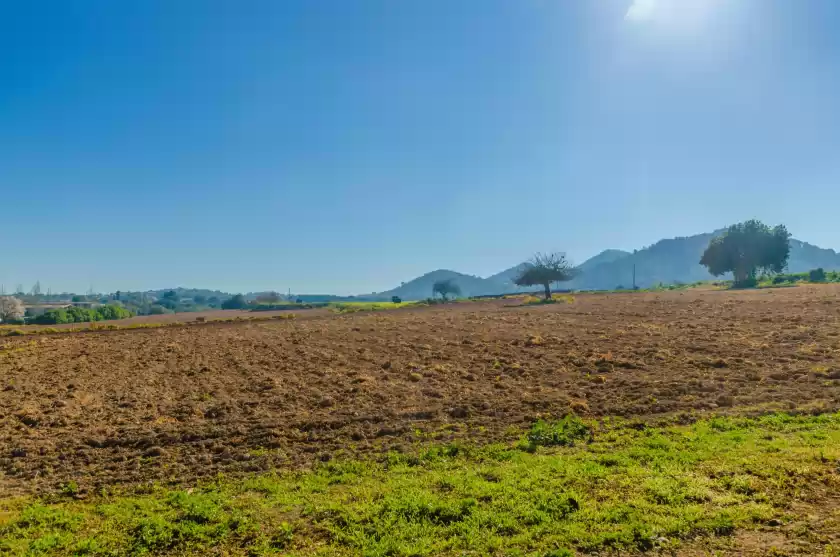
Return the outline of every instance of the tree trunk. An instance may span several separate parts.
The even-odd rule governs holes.
[[[551,298],[550,283],[544,283],[545,293],[545,298],[546,300],[550,300]]]
[[[752,278],[754,274],[754,271],[743,267],[740,267],[735,269],[733,273],[733,277],[735,282],[735,286],[744,286],[749,278]]]

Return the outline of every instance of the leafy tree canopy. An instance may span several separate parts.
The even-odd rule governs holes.
[[[546,300],[551,298],[550,286],[552,283],[569,281],[577,275],[577,270],[563,253],[555,253],[545,254],[538,253],[528,262],[523,266],[513,282],[518,286],[531,286],[540,285],[544,287]]]
[[[242,294],[237,294],[232,297],[221,304],[221,309],[242,309],[248,306],[247,302]]]
[[[784,225],[779,225],[772,228],[757,220],[750,220],[729,227],[723,235],[712,240],[700,259],[700,264],[705,266],[712,275],[720,276],[728,272],[732,272],[736,286],[744,286],[755,282],[758,271],[769,274],[776,274],[784,272],[790,255],[790,234]]]
[[[451,279],[450,279],[436,281],[433,285],[433,296],[440,296],[443,300],[447,300],[450,295],[457,296],[461,294],[461,288]]]

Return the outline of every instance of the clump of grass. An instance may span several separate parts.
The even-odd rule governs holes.
[[[592,428],[576,415],[570,414],[562,419],[554,422],[538,421],[533,425],[527,435],[528,449],[533,452],[537,447],[544,446],[548,447],[555,446],[572,446],[578,441],[584,441],[592,439]]]
[[[312,555],[547,555],[564,557],[579,553],[619,554],[651,551],[666,539],[668,552],[699,536],[724,536],[808,511],[790,503],[840,487],[835,469],[840,453],[840,414],[801,416],[775,414],[760,418],[717,418],[688,425],[643,428],[603,423],[593,439],[586,423],[575,417],[537,424],[524,435],[540,444],[541,450],[532,453],[507,443],[482,447],[444,445],[430,447],[418,454],[394,453],[382,462],[368,460],[324,463],[311,470],[260,475],[242,479],[220,478],[186,491],[154,487],[138,492],[82,499],[56,498],[48,504],[36,499],[0,500],[0,554],[17,555],[284,554],[300,557]]]
[[[366,311],[378,311],[389,310],[420,305],[425,305],[418,302],[335,302],[327,305],[336,313],[352,313]]]

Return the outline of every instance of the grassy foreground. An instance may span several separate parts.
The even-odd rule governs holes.
[[[72,485],[50,500],[19,499],[0,501],[0,555],[120,555],[167,554],[424,556],[429,555],[506,555],[561,556],[594,551],[645,551],[657,548],[674,548],[698,536],[727,536],[740,528],[748,529],[793,518],[792,502],[816,498],[820,488],[836,491],[840,485],[837,468],[840,455],[840,413],[805,418],[778,414],[757,418],[714,418],[689,425],[648,428],[608,422],[590,423],[571,418],[556,423],[535,425],[518,444],[477,448],[452,446],[434,447],[414,456],[391,454],[382,462],[361,461],[325,464],[314,470],[216,481],[187,491],[153,487],[129,493],[103,494],[88,500],[74,500]]]

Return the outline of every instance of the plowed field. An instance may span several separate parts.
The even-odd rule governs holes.
[[[748,412],[778,409],[817,411],[840,409],[840,289],[832,285],[741,292],[689,291],[654,294],[580,294],[572,303],[521,307],[516,300],[455,304],[444,307],[323,316],[301,321],[290,320],[5,338],[0,341],[0,494],[49,491],[73,480],[83,492],[99,486],[154,481],[185,483],[200,477],[296,465],[343,455],[402,450],[429,439],[502,440],[511,426],[522,427],[540,415],[573,412],[586,415],[649,418],[708,412]]]

